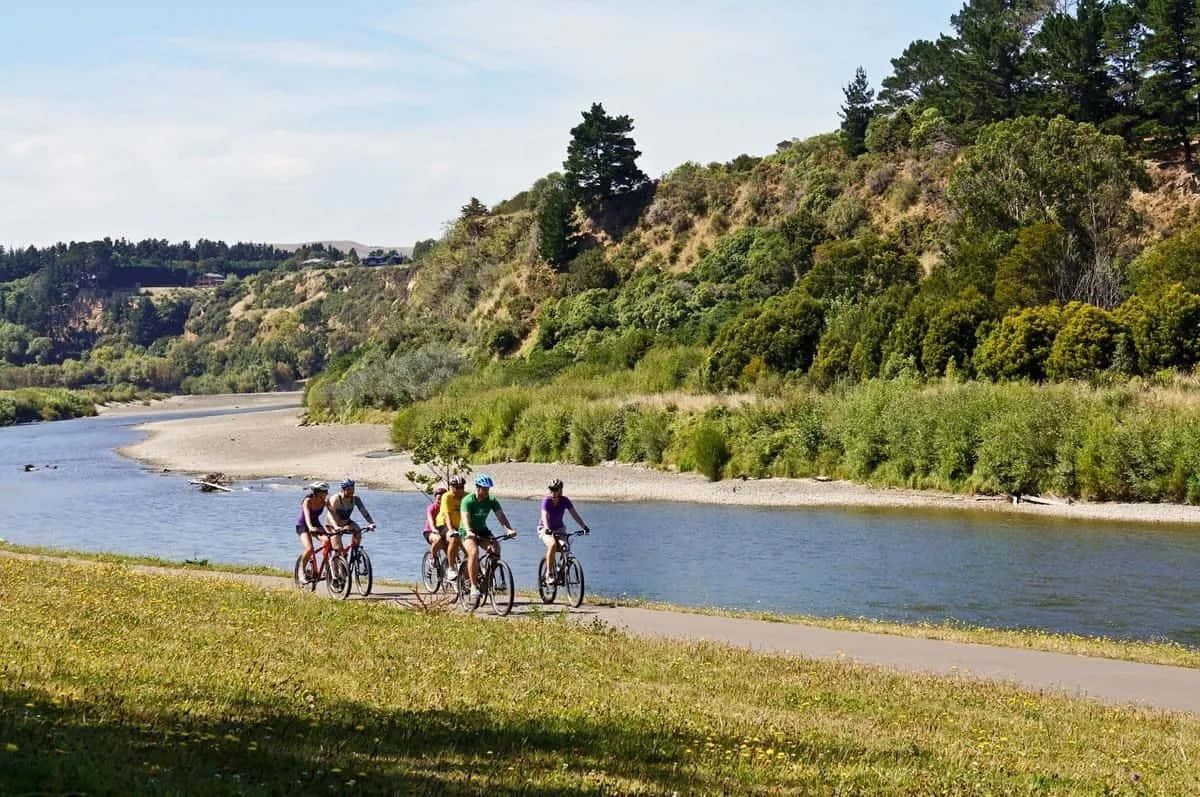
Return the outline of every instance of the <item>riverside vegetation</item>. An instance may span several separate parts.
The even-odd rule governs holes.
[[[337,603],[225,582],[135,573],[119,565],[0,560],[0,637],[9,655],[0,692],[1,792],[273,793],[306,790],[445,793],[652,793],[682,791],[757,793],[808,792],[897,794],[1054,793],[1191,793],[1200,788],[1192,762],[1200,753],[1200,726],[1194,718],[1041,695],[970,680],[894,675],[872,668],[768,656],[718,646],[634,639],[597,625],[579,627],[556,620],[504,623],[402,611],[367,602]],[[442,652],[445,666],[426,667],[431,648]],[[352,639],[353,673],[346,674],[347,639]]]
[[[4,254],[1,386],[115,387],[196,392],[273,389],[307,377],[306,404],[312,420],[394,420],[397,445],[412,446],[422,422],[455,414],[472,420],[464,455],[592,462],[614,458],[702,470],[711,477],[822,474],[878,483],[1142,500],[1197,500],[1200,476],[1189,435],[1200,341],[1200,197],[1190,145],[1196,122],[1176,100],[1196,90],[1197,8],[1171,0],[1058,4],[969,1],[937,41],[916,41],[896,58],[877,98],[861,70],[846,88],[839,132],[783,141],[768,156],[739,155],[724,163],[686,163],[653,181],[638,168],[632,120],[594,104],[570,132],[563,168],[491,207],[472,197],[438,240],[419,241],[410,264],[359,268],[320,248],[291,255],[251,245],[97,242]],[[220,287],[134,295],[129,287],[145,265],[190,273],[216,267],[234,275]],[[314,255],[329,256],[328,267],[305,267]]]

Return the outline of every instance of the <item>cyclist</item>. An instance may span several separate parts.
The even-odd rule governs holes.
[[[460,475],[454,475],[448,481],[450,488],[442,497],[439,511],[435,523],[436,527],[441,530],[448,540],[446,553],[448,566],[446,577],[451,581],[457,578],[457,563],[462,544],[458,531],[461,524],[461,502],[466,495],[464,478]]]
[[[305,563],[313,555],[313,537],[327,534],[327,528],[321,522],[321,516],[328,506],[328,497],[329,485],[325,482],[315,482],[309,486],[300,506],[300,513],[296,523],[296,532],[300,539]],[[302,565],[301,572],[307,572]]]
[[[340,492],[328,501],[329,514],[338,535],[334,539],[334,546],[337,550],[342,551],[340,534],[351,533],[357,545],[361,542],[362,527],[350,518],[356,507],[367,522],[367,528],[371,530],[377,527],[362,500],[355,493],[355,481],[347,477],[340,485]]]
[[[446,548],[446,536],[436,521],[440,511],[442,496],[447,492],[447,488],[439,485],[434,491],[432,502],[427,508],[425,514],[425,524],[422,533],[426,541],[431,547],[431,555],[436,562],[437,553]]]
[[[498,501],[489,495],[494,483],[490,476],[481,473],[475,480],[475,490],[461,501],[461,523],[459,534],[464,540],[468,573],[471,583],[471,599],[476,600],[481,596],[477,582],[478,574],[477,554],[480,546],[497,557],[501,554],[498,540],[487,526],[488,513],[494,513],[501,526],[505,529],[509,538],[515,537],[517,533],[511,526]]]
[[[555,553],[560,549],[560,535],[566,535],[563,519],[565,512],[569,512],[577,524],[581,527],[584,534],[591,532],[578,513],[570,499],[563,494],[563,481],[556,478],[548,485],[549,495],[542,500],[538,532],[547,548],[546,559],[546,578],[548,584],[556,583],[554,560]]]

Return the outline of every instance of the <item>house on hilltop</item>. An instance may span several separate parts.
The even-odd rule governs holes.
[[[223,285],[226,278],[224,274],[209,272],[200,275],[197,279],[195,283],[197,287],[213,287]]]

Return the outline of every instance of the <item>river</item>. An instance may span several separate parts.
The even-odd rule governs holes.
[[[773,509],[666,503],[577,503],[595,533],[576,544],[591,593],[652,599],[678,604],[910,622],[955,620],[972,625],[1039,629],[1129,639],[1163,639],[1200,646],[1200,527],[1099,525],[986,512],[931,512],[927,510]],[[231,493],[202,494],[179,475],[154,472],[113,452],[140,435],[133,427],[149,418],[126,415],[0,428],[0,487],[3,491],[1,536],[14,543],[235,564],[258,564],[290,569],[298,548],[293,528],[303,485],[286,479],[238,482]],[[419,533],[425,501],[418,494],[364,489],[359,491],[382,530],[365,538],[379,578],[414,581],[424,546]],[[495,491],[521,535],[503,547],[521,589],[533,589],[542,546],[532,531],[539,512],[535,501],[506,499],[502,489]]]

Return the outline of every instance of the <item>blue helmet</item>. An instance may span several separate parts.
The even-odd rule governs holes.
[[[492,478],[486,474],[479,474],[474,481],[476,487],[492,488],[494,484]]]
[[[354,488],[355,486],[355,482],[353,479],[347,478],[340,483],[340,487],[343,489]]]

